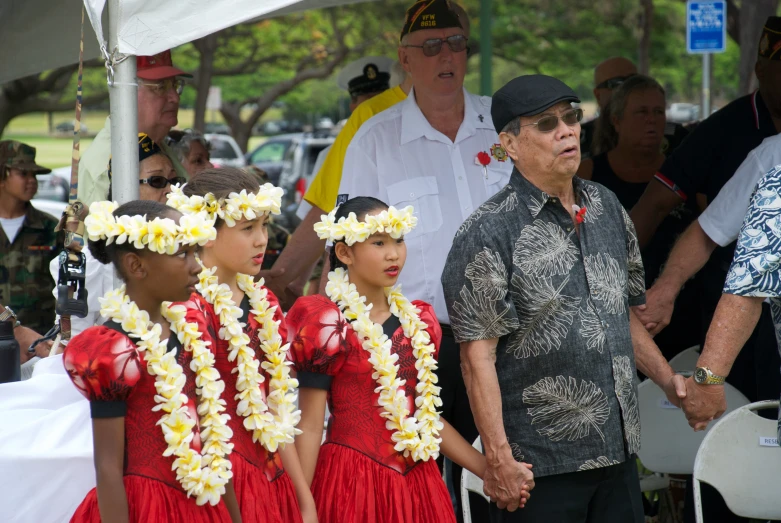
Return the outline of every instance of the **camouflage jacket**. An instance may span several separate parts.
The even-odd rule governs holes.
[[[25,220],[13,243],[9,242],[4,230],[0,226],[0,303],[11,307],[17,315],[21,324],[43,334],[53,326],[55,315],[55,300],[52,293],[55,284],[49,272],[49,262],[63,249],[62,236],[54,231],[58,221],[50,215],[37,210],[32,205],[28,204]]]

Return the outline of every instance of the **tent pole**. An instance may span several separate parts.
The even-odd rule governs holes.
[[[132,54],[114,66],[114,85],[109,84],[111,127],[112,175],[112,198],[120,204],[138,199],[139,195],[138,173],[137,106],[136,61]],[[113,54],[117,48],[121,0],[108,0],[108,52],[114,57],[120,57],[119,53]]]

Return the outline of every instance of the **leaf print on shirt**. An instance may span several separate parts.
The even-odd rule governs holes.
[[[525,273],[539,277],[549,277],[555,275],[564,275],[569,272],[577,260],[579,251],[558,224],[536,220],[531,224],[524,227],[515,245],[513,256],[513,263]]]
[[[513,333],[508,341],[506,352],[513,353],[516,358],[526,358],[530,356],[538,356],[541,352],[547,354],[553,350],[558,350],[562,342],[566,339],[569,329],[578,310],[581,298],[568,296],[560,293],[569,281],[568,275],[558,287],[554,288],[552,280],[548,278],[537,278],[512,274],[512,288],[521,290],[511,292],[517,310],[525,311],[519,318],[519,329]]]
[[[584,223],[595,223],[600,215],[603,213],[603,206],[599,190],[595,187],[585,183],[582,190],[583,201],[583,205],[587,210],[584,216]]]
[[[577,469],[580,471],[590,470],[607,467],[620,464],[620,462],[616,460],[611,460],[604,456],[600,456],[595,460],[588,460]]]
[[[491,202],[485,202],[462,223],[454,236],[457,237],[470,229],[472,225],[481,219],[485,214],[497,214],[503,212],[509,212],[515,210],[518,205],[518,198],[517,193],[507,186],[502,190],[511,192],[504,200],[499,203]]]
[[[472,292],[464,285],[459,294],[460,298],[454,302],[451,317],[454,334],[458,340],[482,340],[500,337],[513,330],[518,328],[518,320],[511,315],[512,311],[509,305],[503,300],[492,300],[486,294],[479,292]]]
[[[640,423],[638,403],[637,397],[635,393],[634,380],[635,373],[634,368],[628,356],[618,356],[613,358],[612,364],[616,391],[623,416],[625,437],[628,445],[628,450],[630,454],[637,453],[640,448]]]
[[[546,377],[531,386],[524,389],[523,394],[524,403],[537,406],[528,408],[527,412],[532,418],[532,425],[543,424],[544,427],[536,429],[538,433],[555,441],[567,440],[572,442],[590,435],[591,428],[595,430],[604,442],[606,438],[600,428],[608,419],[610,411],[606,395],[596,384],[582,379],[579,386],[575,377],[556,376],[556,378]]]
[[[629,296],[636,297],[645,294],[645,276],[641,253],[637,236],[635,229],[630,217],[622,206],[621,210],[625,225],[627,238],[627,247],[628,261],[627,265],[628,273],[628,280],[627,284]]]
[[[599,253],[595,255],[589,255],[584,258],[584,263],[588,282],[592,298],[601,302],[604,309],[610,314],[622,314],[625,310],[625,301],[627,297],[626,286],[626,277],[619,265],[618,261],[614,259],[607,253]]]
[[[530,195],[529,197],[530,201],[528,207],[532,216],[536,217],[542,209],[545,204],[548,200],[544,194],[542,200],[537,200],[534,196]]]
[[[484,247],[466,267],[465,275],[471,281],[473,290],[485,294],[490,300],[501,300],[507,294],[507,270],[501,257],[500,254]]]
[[[509,445],[514,459],[519,462],[522,462],[525,458],[525,457],[520,447],[517,443],[509,441],[508,438]]]
[[[602,354],[606,340],[606,335],[601,322],[590,300],[586,307],[579,309],[580,326],[579,333],[582,338],[586,340],[586,345],[588,350],[595,350]]]

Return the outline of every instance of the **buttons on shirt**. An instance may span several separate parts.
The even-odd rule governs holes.
[[[602,319],[601,324],[604,330],[605,329],[609,328],[609,323],[603,320]]]
[[[415,194],[414,193],[410,193],[410,198],[414,198],[415,196]]]
[[[557,203],[557,198],[553,197],[552,197],[548,200],[552,203]]]

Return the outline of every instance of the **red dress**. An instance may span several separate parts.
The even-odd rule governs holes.
[[[232,521],[222,500],[218,505],[197,506],[194,498],[188,498],[172,470],[174,456],[162,457],[167,447],[161,428],[156,425],[162,416],[159,411],[154,411],[155,379],[147,370],[144,357],[130,338],[114,329],[102,326],[88,328],[70,341],[64,352],[64,365],[75,386],[89,400],[92,419],[125,417],[125,453],[123,479],[128,505],[130,522],[158,523],[215,523]],[[190,369],[192,353],[183,349],[173,335],[169,340],[169,350],[176,350],[176,359],[183,369],[186,380],[183,392],[189,398],[188,409],[196,422],[192,448],[199,451],[201,444],[197,420],[195,374]],[[72,517],[71,522],[101,523],[96,489],[91,489]]]
[[[259,443],[252,442],[252,433],[243,426],[244,417],[236,413],[238,402],[235,398],[238,393],[236,386],[235,362],[228,361],[228,342],[219,338],[220,320],[213,307],[200,294],[193,294],[191,302],[195,302],[197,310],[191,309],[187,317],[188,321],[199,323],[201,332],[208,332],[210,336],[203,338],[212,340],[212,347],[216,347],[215,365],[225,383],[225,389],[221,397],[226,401],[227,412],[230,416],[229,425],[233,432],[231,441],[234,445],[230,458],[234,475],[234,487],[244,523],[302,523],[302,518],[294,487],[290,478],[284,470],[281,458],[278,453],[270,453]],[[261,363],[266,355],[260,347],[260,341],[258,336],[259,324],[250,312],[249,300],[245,297],[241,305],[244,314],[240,321],[245,323],[244,332],[250,337],[250,345]],[[284,340],[287,332],[283,315],[277,299],[272,292],[268,291],[267,299],[271,306],[277,306],[273,319],[280,322],[278,331]],[[262,387],[264,402],[267,395],[270,378],[261,367],[259,370],[265,378]]]
[[[373,368],[352,327],[335,304],[325,296],[310,296],[298,299],[286,316],[292,355],[298,375],[300,386],[327,389],[330,415],[326,439],[319,452],[312,488],[320,523],[455,523],[455,517],[449,494],[434,460],[416,462],[396,451],[378,403],[377,382],[372,378]],[[399,355],[399,376],[405,380],[405,391],[411,413],[415,412],[417,373],[410,340],[405,336],[398,319],[392,315],[383,326],[384,333],[392,339],[392,352]],[[422,320],[429,326],[427,330],[438,354],[441,331],[432,307],[422,301],[414,301]]]

